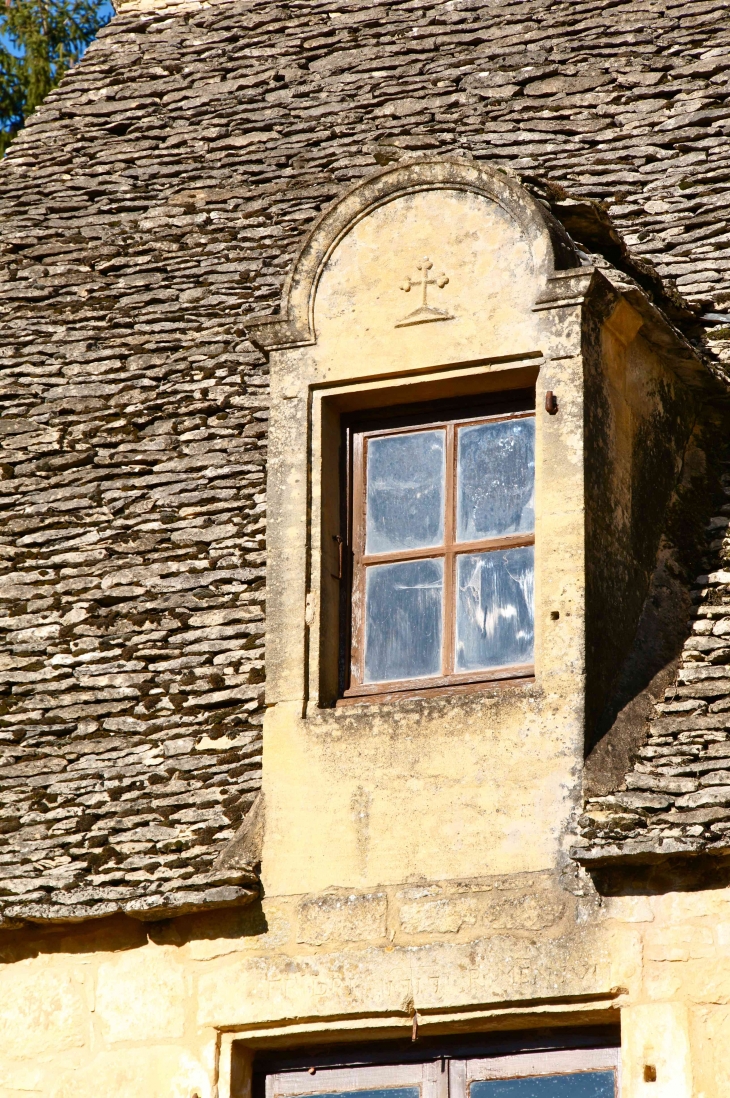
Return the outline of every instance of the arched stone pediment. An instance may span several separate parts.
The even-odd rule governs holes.
[[[279,316],[257,318],[251,325],[252,336],[267,350],[315,344],[325,376],[327,359],[358,355],[376,364],[397,354],[401,368],[437,360],[467,360],[533,345],[531,309],[556,269],[577,263],[570,244],[546,212],[523,188],[498,169],[457,158],[430,158],[397,165],[359,182],[321,216],[304,242],[285,283]]]

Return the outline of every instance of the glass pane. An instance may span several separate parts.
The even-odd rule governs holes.
[[[528,418],[460,428],[458,432],[457,541],[467,541],[533,531],[534,526],[534,418]]]
[[[439,674],[441,670],[443,559],[414,561],[369,567],[366,576],[365,682],[378,682],[421,677]]]
[[[537,1076],[499,1080],[492,1080],[473,1082],[470,1088],[470,1098],[615,1098],[614,1071],[594,1071],[563,1075]]]
[[[534,548],[530,546],[477,554],[465,554],[457,557],[456,670],[460,672],[532,662],[534,634]]]
[[[429,547],[441,544],[443,540],[444,514],[445,434],[442,429],[410,434],[388,436],[369,440],[367,448],[366,553],[380,553],[403,549]]]

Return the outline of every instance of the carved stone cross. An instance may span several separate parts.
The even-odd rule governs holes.
[[[443,272],[434,278],[428,276],[434,265],[428,257],[424,257],[421,262],[416,264],[417,268],[423,274],[421,279],[412,279],[407,276],[400,285],[400,289],[407,292],[418,286],[422,286],[422,302],[419,308],[410,313],[394,326],[401,327],[422,323],[453,319],[450,313],[428,306],[428,286],[435,285],[443,289],[449,282],[449,278]]]

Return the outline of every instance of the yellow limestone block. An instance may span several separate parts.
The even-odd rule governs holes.
[[[656,1003],[628,1007],[622,1011],[622,1098],[693,1098],[688,1009],[683,1003]]]
[[[120,955],[100,966],[97,979],[96,1010],[105,1040],[110,1043],[121,1041],[182,1038],[184,1029],[184,976],[182,967],[167,950],[145,948]]]
[[[72,971],[52,968],[46,958],[3,966],[0,970],[0,1047],[4,1063],[9,1059],[25,1060],[35,1057],[50,1060],[55,1054],[70,1048],[77,1048],[86,1044],[89,1034],[89,1014],[82,981]]]
[[[162,1047],[142,1048],[138,1046],[98,1054],[81,1066],[77,1062],[66,1071],[55,1073],[41,1093],[44,1098],[141,1098],[190,1098],[195,1093],[201,1098],[213,1098],[211,1072],[182,1047]]]

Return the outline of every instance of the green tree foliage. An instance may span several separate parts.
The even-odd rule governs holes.
[[[106,7],[100,7],[98,0],[4,0],[0,0],[0,155],[2,155],[23,121],[58,83],[66,71],[77,62],[98,31],[108,20],[110,12]]]

